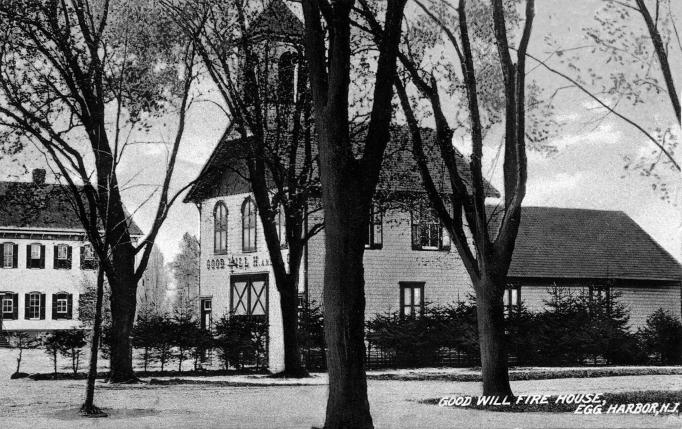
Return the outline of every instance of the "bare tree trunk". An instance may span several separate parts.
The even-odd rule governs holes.
[[[280,289],[280,305],[282,314],[283,328],[284,352],[284,370],[281,376],[298,378],[307,376],[308,374],[301,362],[301,358],[299,349],[298,326],[298,302],[297,285],[290,282]]]
[[[109,381],[113,383],[125,383],[136,382],[137,380],[133,370],[131,337],[135,314],[136,304],[136,299],[135,286],[129,283],[136,282],[131,275],[127,280],[119,280],[119,284],[111,283],[112,290],[111,299],[111,303],[112,313],[110,371]]]
[[[97,374],[97,369],[99,348],[101,332],[104,277],[104,272],[102,266],[98,269],[95,315],[90,353],[90,361],[86,389],[86,396],[85,401],[80,410],[81,414],[86,415],[98,415],[105,416],[107,415],[94,405],[94,398],[95,382]]]
[[[19,350],[19,354],[17,360],[17,366],[16,373],[19,373],[20,369],[21,361],[22,360],[23,348],[20,347]]]
[[[325,233],[326,243],[324,283],[325,337],[327,341],[327,362],[330,380],[335,380],[334,384],[330,382],[325,425],[325,429],[342,428],[372,428],[373,424],[367,394],[365,367],[364,318],[365,306],[363,256],[364,252],[363,227],[352,221],[352,218],[364,218],[339,210],[327,210],[325,214]]]
[[[483,383],[483,395],[513,396],[509,381],[507,356],[505,348],[505,329],[503,295],[505,289],[504,280],[483,277],[475,287],[476,293],[477,316]]]

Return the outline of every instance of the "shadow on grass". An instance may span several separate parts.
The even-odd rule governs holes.
[[[160,411],[153,409],[121,409],[103,408],[102,411],[107,414],[106,420],[113,419],[120,419],[137,418],[158,416],[162,414]],[[52,414],[56,419],[64,421],[71,421],[88,419],[93,417],[80,415],[80,408],[72,408],[68,409],[60,410]]]

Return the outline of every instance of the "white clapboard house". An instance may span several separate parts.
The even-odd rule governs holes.
[[[81,327],[78,316],[79,298],[85,288],[94,286],[96,276],[97,260],[68,196],[69,191],[56,184],[45,183],[45,170],[35,169],[32,182],[0,182],[0,270],[1,334],[15,331],[39,333]],[[134,236],[139,237],[142,231],[131,221],[131,230]]]

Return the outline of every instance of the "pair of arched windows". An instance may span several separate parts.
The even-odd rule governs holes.
[[[247,197],[243,203],[241,209],[242,252],[253,252],[257,251],[257,211],[256,206],[252,198]],[[219,200],[214,209],[214,253],[221,254],[227,253],[228,215],[227,208],[223,202]],[[279,241],[284,245],[286,242],[284,226],[285,224],[285,217],[281,207],[276,216],[275,220]]]

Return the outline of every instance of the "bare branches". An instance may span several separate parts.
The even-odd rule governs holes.
[[[645,22],[661,67],[661,72],[664,78],[674,113],[678,122],[682,120],[681,108],[678,93],[675,87],[668,58],[667,50],[664,45],[657,25],[658,17],[658,1],[656,9],[656,20],[653,19],[644,0],[635,0],[639,11]]]
[[[577,81],[566,74],[550,66],[543,61],[526,52],[526,56],[532,59],[549,71],[561,77],[566,80],[610,112],[619,118],[635,128],[643,134],[650,141],[661,150],[675,170],[682,171],[682,167],[680,165],[675,159],[672,153],[653,136],[635,121],[617,111],[592,93],[591,91]]]

